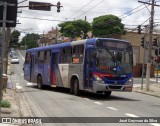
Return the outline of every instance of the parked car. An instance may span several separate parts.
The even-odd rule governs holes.
[[[17,55],[14,51],[14,53],[10,53],[10,57],[12,58],[13,57],[17,57]]]
[[[11,64],[14,63],[18,63],[19,65],[19,60],[17,56],[12,56],[10,62],[11,60]]]

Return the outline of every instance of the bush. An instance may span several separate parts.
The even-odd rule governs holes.
[[[11,108],[11,103],[10,102],[6,100],[2,100],[0,106],[6,108]]]

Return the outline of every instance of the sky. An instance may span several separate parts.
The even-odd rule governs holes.
[[[16,24],[18,25],[13,29],[16,29],[22,32],[22,36],[28,33],[45,34],[53,28],[55,29],[58,25],[59,24],[66,21],[71,21],[79,19],[85,20],[85,15],[88,22],[92,23],[93,19],[100,16],[105,15],[112,14],[118,16],[122,21],[122,22],[125,26],[125,28],[132,29],[136,29],[138,25],[148,25],[149,23],[150,14],[151,6],[149,5],[138,2],[138,0],[78,0],[47,0],[30,0],[36,2],[41,2],[50,3],[54,5],[56,5],[58,1],[60,1],[62,8],[60,9],[60,13],[57,13],[57,7],[53,6],[51,7],[51,11],[29,10],[28,7],[22,8],[18,8],[18,11],[20,11],[23,13],[18,13],[17,20],[20,24]],[[155,6],[155,12],[154,21],[156,25],[160,24],[160,7]],[[29,0],[27,0],[23,2],[25,0],[18,0],[18,6],[24,6],[29,5]],[[160,5],[160,0],[155,0],[157,5]],[[149,2],[149,0],[141,0],[144,2]]]

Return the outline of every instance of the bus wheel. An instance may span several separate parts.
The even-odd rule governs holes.
[[[109,97],[110,96],[112,92],[111,91],[107,91],[103,93],[105,94],[105,96]]]
[[[73,86],[74,91],[73,89],[74,95],[78,96],[79,94],[79,83],[77,79],[74,79],[74,88]]]
[[[73,94],[74,94],[74,86],[73,82],[71,82],[70,89],[70,93]]]
[[[42,77],[39,75],[37,78],[37,86],[40,90],[41,89],[43,88],[42,81]]]

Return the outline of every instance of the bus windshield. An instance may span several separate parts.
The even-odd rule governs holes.
[[[133,63],[132,56],[132,50],[130,45],[129,47],[118,50],[114,49],[113,51],[113,49],[103,48],[97,48],[97,53],[96,64],[96,68],[100,71],[107,72],[105,73],[118,74],[124,74],[131,73],[132,71],[132,61]]]

